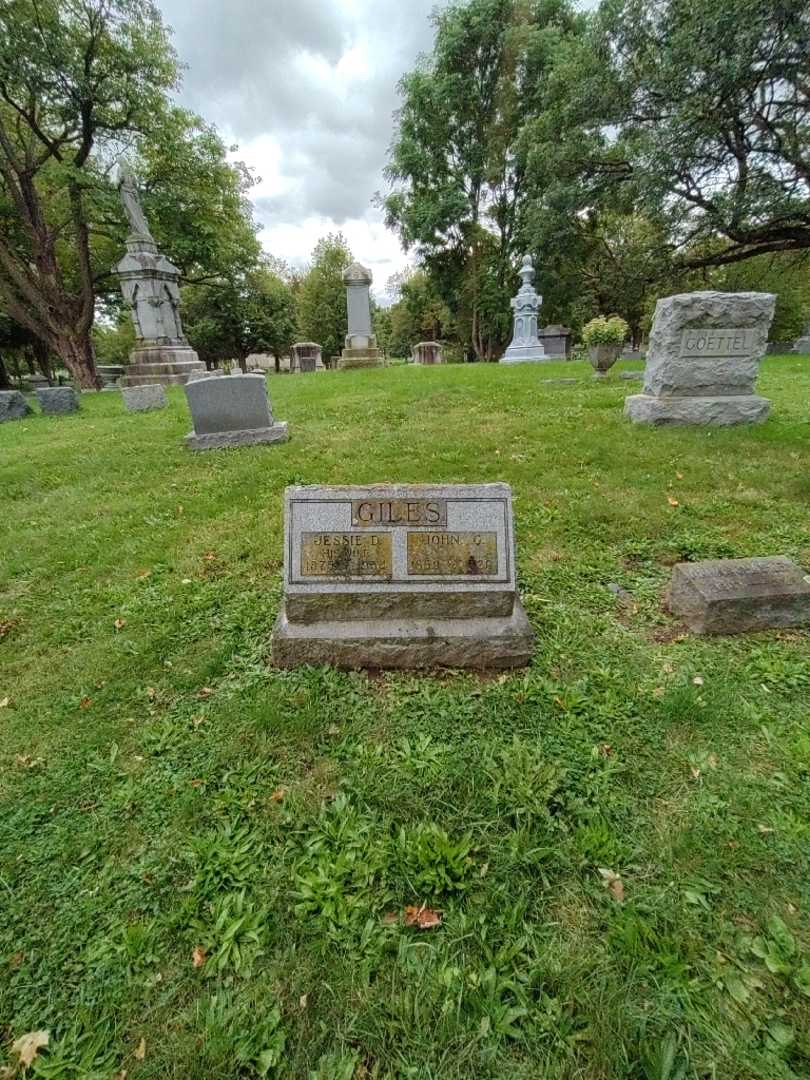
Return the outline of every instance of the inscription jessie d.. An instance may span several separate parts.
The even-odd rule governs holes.
[[[390,578],[392,571],[392,543],[390,534],[317,533],[304,532],[301,539],[301,576],[344,579],[357,578]]]
[[[447,525],[447,501],[443,499],[428,500],[416,499],[411,500],[397,499],[352,500],[352,526],[357,527],[365,527],[378,525],[393,526],[427,526],[440,527]]]
[[[689,329],[682,332],[680,352],[681,357],[723,357],[746,356],[751,352],[754,346],[754,331],[750,329]]]
[[[448,533],[418,532],[408,532],[407,537],[407,567],[409,575],[468,577],[498,575],[497,533],[452,532]]]

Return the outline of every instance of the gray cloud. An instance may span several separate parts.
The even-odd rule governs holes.
[[[294,224],[309,216],[324,216],[339,225],[347,220],[366,217],[374,192],[380,188],[393,126],[392,114],[398,103],[396,84],[403,73],[413,67],[419,52],[429,48],[433,33],[427,18],[436,0],[281,0],[159,0],[166,22],[175,29],[174,44],[187,67],[181,101],[243,142],[269,133],[283,146],[281,169],[290,190],[257,200],[257,215],[264,225]],[[354,83],[349,97],[330,81],[330,70],[355,46],[365,50],[369,71]]]

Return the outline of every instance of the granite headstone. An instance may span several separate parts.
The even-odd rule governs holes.
[[[261,373],[200,379],[186,384],[185,390],[195,429],[185,439],[186,445],[195,451],[265,443],[285,442],[288,438],[288,423],[274,421],[267,392],[265,378]]]
[[[136,386],[122,388],[122,395],[124,406],[128,412],[139,412],[163,409],[168,405],[164,386],[160,384],[145,384]]]
[[[74,413],[79,410],[79,401],[78,396],[73,388],[69,386],[62,387],[47,387],[37,388],[35,392],[41,410],[44,415],[64,415]]]
[[[386,485],[367,487],[290,487],[285,495],[284,604],[273,634],[273,662],[282,668],[311,663],[329,663],[342,668],[511,668],[529,663],[535,638],[517,594],[511,488],[505,484],[478,485]]]
[[[23,394],[19,391],[15,390],[9,391],[0,391],[0,423],[25,418],[29,412],[30,408]]]
[[[721,426],[765,421],[771,404],[754,392],[760,362],[765,353],[769,328],[774,315],[775,295],[766,293],[728,293],[704,291],[674,295],[658,301],[647,356],[643,392],[626,399],[624,414],[636,423]]]

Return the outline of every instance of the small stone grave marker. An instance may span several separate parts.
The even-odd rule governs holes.
[[[29,407],[24,395],[20,391],[13,390],[9,391],[0,391],[0,423],[24,418],[28,415]]]
[[[79,399],[74,389],[68,385],[63,387],[47,387],[37,388],[35,393],[43,415],[61,415],[70,414],[79,410]]]
[[[342,668],[511,668],[529,663],[535,638],[517,594],[511,487],[505,484],[477,485],[400,485],[361,487],[289,487],[285,494],[284,603],[273,634],[273,662],[281,668],[310,663],[329,663]]]
[[[673,569],[669,599],[670,610],[685,621],[692,631],[699,634],[732,634],[749,631],[810,625],[810,576],[791,560],[782,556],[731,560],[713,560],[677,564]]]
[[[167,398],[163,384],[145,384],[130,387],[126,386],[122,388],[122,396],[125,409],[130,412],[139,412],[163,409],[167,406]]]

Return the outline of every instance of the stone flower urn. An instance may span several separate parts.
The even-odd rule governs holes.
[[[622,345],[615,345],[601,344],[588,347],[588,354],[589,360],[596,373],[596,377],[604,377],[608,371],[617,361],[621,353],[622,349]]]

